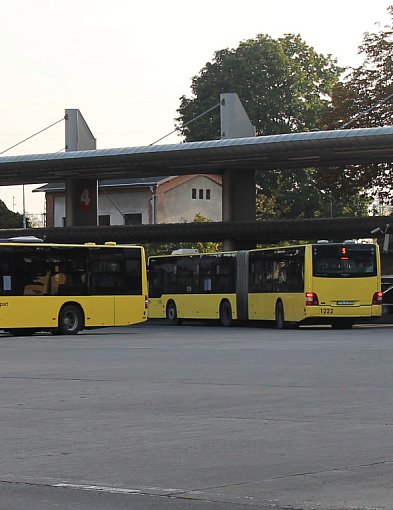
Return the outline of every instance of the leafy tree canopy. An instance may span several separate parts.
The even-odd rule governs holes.
[[[335,84],[332,91],[332,106],[325,118],[323,127],[330,129],[343,128],[375,127],[393,125],[393,4],[387,8],[391,22],[374,33],[365,33],[362,43],[359,47],[359,52],[365,59],[359,67],[351,68],[343,80]],[[360,165],[349,167],[343,172],[338,169],[330,171],[331,188],[339,186],[345,189],[353,188],[374,189],[382,202],[391,202],[391,192],[393,188],[393,168],[391,164],[381,164],[364,166]]]
[[[241,42],[237,49],[226,49],[215,52],[213,61],[207,63],[197,76],[193,77],[191,88],[193,97],[189,98],[183,96],[178,111],[179,115],[177,119],[179,131],[184,135],[186,141],[207,140],[220,138],[220,118],[218,109],[190,124],[188,122],[217,103],[222,92],[237,92],[258,135],[275,134],[309,130],[319,127],[330,106],[329,96],[343,69],[337,66],[335,58],[319,54],[304,42],[299,35],[288,34],[278,40],[262,34],[253,39]]]
[[[196,117],[216,104],[222,92],[236,92],[256,129],[257,135],[276,134],[312,130],[320,127],[328,116],[331,108],[331,93],[344,69],[340,68],[332,56],[319,54],[304,42],[299,35],[288,34],[278,40],[262,34],[253,39],[241,42],[238,48],[217,51],[212,62],[208,62],[202,70],[192,80],[192,98],[182,97],[177,117],[178,128],[187,141],[207,140],[220,138],[220,113],[218,108],[194,121]],[[257,206],[258,218],[299,218],[365,214],[367,210],[367,199],[356,196],[359,188],[329,187],[328,168],[321,173],[314,169],[257,172],[257,183],[259,187]],[[319,189],[315,188],[317,178]]]
[[[23,218],[21,214],[12,212],[6,206],[3,201],[0,200],[0,228],[21,228],[23,225]]]
[[[375,127],[393,124],[393,97],[388,98],[393,95],[393,4],[387,9],[391,19],[390,23],[375,33],[365,33],[362,44],[358,47],[358,53],[364,57],[364,61],[359,67],[351,68],[345,78],[334,86],[332,92],[332,108],[325,120],[326,127],[331,129],[349,126],[353,128],[366,127]]]

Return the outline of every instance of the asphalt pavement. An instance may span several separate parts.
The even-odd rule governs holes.
[[[46,334],[24,337],[0,336],[0,407],[1,411],[0,508],[10,510],[61,509],[172,509],[209,510],[258,508],[263,509],[393,509],[393,325],[360,325],[347,332],[320,327],[280,331],[259,326],[224,328],[211,324],[190,323],[177,327],[156,322],[127,328],[108,328],[65,337]]]

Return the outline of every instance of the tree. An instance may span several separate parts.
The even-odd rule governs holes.
[[[359,216],[366,215],[370,200],[366,195],[359,190],[355,193],[352,189],[350,193],[336,186],[332,180],[330,187],[330,169],[326,168],[321,170],[321,174],[315,169],[310,168],[303,171],[293,170],[270,171],[274,176],[276,184],[273,194],[269,196],[261,192],[257,195],[257,219],[311,218],[315,217],[324,218],[328,217]],[[317,186],[317,178],[324,181]]]
[[[254,39],[241,42],[237,49],[225,49],[215,52],[213,62],[208,62],[198,75],[193,78],[191,88],[193,97],[189,98],[182,96],[177,118],[178,128],[187,141],[206,140],[220,138],[220,124],[218,109],[190,124],[187,123],[217,103],[222,92],[236,92],[245,108],[259,135],[288,133],[294,131],[303,131],[318,128],[330,105],[329,95],[342,70],[330,55],[326,56],[317,53],[303,41],[299,35],[288,34],[276,40],[267,35],[260,34]]]
[[[304,42],[299,35],[288,34],[276,40],[267,35],[258,35],[255,39],[241,42],[238,48],[216,51],[212,62],[208,62],[198,75],[192,79],[192,98],[182,97],[177,117],[178,128],[187,141],[215,139],[220,138],[220,122],[218,109],[190,123],[195,118],[216,104],[221,93],[233,91],[237,93],[259,135],[277,134],[318,129],[331,110],[330,95],[343,70],[330,55],[325,56],[318,53]],[[341,205],[357,202],[356,214],[365,214],[367,210],[365,202],[357,197],[357,189],[329,188],[323,182],[324,173],[319,173],[314,169],[257,172],[256,178],[259,190],[259,198],[257,202],[259,218],[294,218],[319,217],[344,214],[345,207]],[[316,189],[316,176],[321,190]]]
[[[23,227],[23,217],[21,214],[10,211],[6,206],[3,201],[0,200],[0,228],[19,228]]]
[[[359,54],[364,55],[364,61],[360,66],[350,69],[345,77],[332,88],[332,107],[328,112],[324,120],[324,127],[330,129],[343,128],[375,127],[393,125],[393,4],[387,8],[390,18],[390,23],[374,33],[365,33],[362,43],[359,47]],[[343,172],[338,169],[332,169],[330,173],[334,186],[338,185],[343,188],[369,189],[376,188],[379,198],[383,201],[391,201],[390,195],[393,188],[391,164],[382,164],[378,165],[364,165],[350,166]]]
[[[332,91],[332,108],[325,120],[327,128],[352,127],[375,127],[393,124],[393,21],[393,4],[387,10],[391,18],[390,24],[375,33],[365,33],[362,44],[358,47],[358,53],[364,56],[364,61],[359,67],[351,68],[343,80],[335,84]]]

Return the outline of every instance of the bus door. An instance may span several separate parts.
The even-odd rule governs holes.
[[[115,295],[118,291],[121,280],[121,265],[116,256],[115,250],[110,248],[93,248],[90,253],[91,263],[90,291],[91,295],[91,326],[111,326],[115,325],[114,315],[115,309]]]
[[[132,324],[139,321],[142,317],[147,318],[147,288],[143,288],[142,282],[145,278],[145,263],[142,257],[142,251],[137,248],[122,248],[118,260],[120,265],[121,277],[117,284],[116,291],[114,297],[114,319],[115,325],[119,325]]]
[[[237,316],[237,320],[249,320],[248,305],[248,292],[249,260],[249,251],[238,251],[236,258],[236,294]]]

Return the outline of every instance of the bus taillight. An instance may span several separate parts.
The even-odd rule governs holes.
[[[305,302],[306,306],[318,306],[319,304],[319,302],[317,294],[313,292],[306,292],[305,297]]]
[[[379,291],[380,292],[375,292],[372,299],[372,305],[380,305],[382,304],[383,296],[383,292]]]

